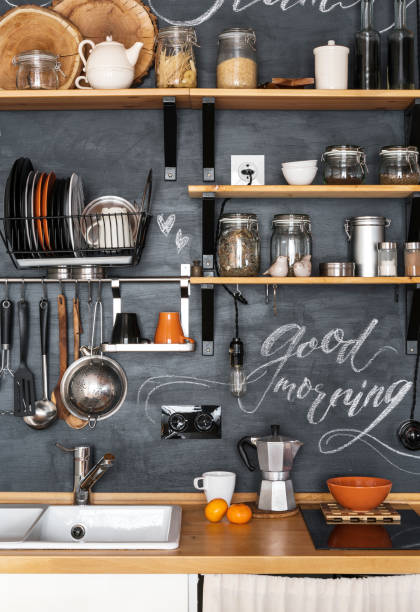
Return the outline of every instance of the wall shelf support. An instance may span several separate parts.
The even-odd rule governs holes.
[[[202,133],[203,155],[203,182],[214,182],[215,178],[215,97],[205,97],[202,101]]]
[[[203,284],[201,288],[202,318],[202,353],[205,357],[214,355],[214,286],[211,282],[211,278],[214,277],[215,269],[215,195],[212,193],[204,193],[202,199],[202,263],[204,276],[209,279],[209,283]]]
[[[173,96],[165,96],[163,100],[164,128],[164,154],[165,168],[164,177],[165,181],[177,181],[177,121],[176,98]]]

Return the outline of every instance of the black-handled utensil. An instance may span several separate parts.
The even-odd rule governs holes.
[[[19,417],[28,416],[33,416],[35,413],[35,389],[33,373],[29,369],[26,363],[29,339],[29,305],[27,301],[23,299],[18,302],[19,335],[20,339],[20,362],[14,376],[14,415]]]
[[[2,376],[8,374],[13,376],[13,372],[10,368],[10,356],[13,320],[13,302],[7,298],[4,298],[0,304],[0,323],[1,345],[2,350],[0,375]]]

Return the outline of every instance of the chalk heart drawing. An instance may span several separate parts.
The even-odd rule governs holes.
[[[269,393],[269,401],[273,403],[272,394],[280,395],[279,410],[284,410],[284,401],[288,402],[297,410],[301,404],[306,413],[306,421],[311,427],[324,426],[318,442],[318,449],[321,454],[329,455],[345,451],[355,444],[362,443],[368,446],[396,469],[411,474],[420,474],[420,455],[408,453],[382,441],[374,430],[394,412],[413,387],[412,381],[404,379],[391,380],[387,374],[384,386],[368,380],[366,374],[371,365],[379,358],[399,359],[397,350],[389,345],[380,346],[375,350],[366,348],[367,340],[372,347],[372,336],[379,323],[378,319],[373,319],[355,338],[346,338],[344,330],[340,328],[329,329],[320,339],[309,335],[306,326],[295,323],[286,324],[274,330],[262,343],[260,353],[265,361],[247,375],[249,393],[242,399],[237,399],[237,408],[245,414],[252,414],[258,411]],[[181,385],[190,396],[187,385],[204,390],[227,389],[228,382],[178,375],[163,375],[149,378],[138,388],[137,402],[144,405],[146,416],[151,422],[155,422],[152,413],[152,396],[159,390],[171,391],[174,387]],[[304,362],[312,355],[317,357],[317,362],[324,356],[326,377],[325,381],[314,381],[304,374],[300,380],[292,380],[286,377],[286,368],[289,363],[295,373],[297,362]],[[356,376],[360,379],[355,389],[344,385],[331,391],[324,388],[333,377],[329,374],[334,370],[343,370],[342,375],[346,379],[346,367],[352,370],[352,381]],[[353,425],[348,428],[331,428],[325,433],[325,424],[334,420],[336,414],[341,421],[344,415]],[[257,399],[250,406],[253,387],[259,381]],[[363,418],[363,428],[355,427],[359,418]],[[309,362],[307,366],[310,373],[314,364]],[[410,464],[417,467],[417,471],[408,468]]]
[[[175,240],[176,245],[178,254],[180,254],[183,249],[188,245],[190,241],[190,237],[182,234],[182,230],[178,229]]]
[[[159,214],[157,217],[157,223],[161,232],[167,237],[170,233],[172,229],[176,219],[176,215],[174,214],[170,214],[165,220],[163,216],[164,215]]]
[[[362,0],[209,0],[201,1],[205,9],[197,16],[192,16],[191,18],[182,20],[175,20],[159,11],[158,8],[161,4],[161,0],[149,0],[149,5],[152,11],[162,20],[172,25],[197,26],[211,19],[225,4],[232,3],[232,9],[233,13],[240,13],[246,11],[251,7],[256,6],[262,9],[267,8],[276,9],[285,12],[298,8],[302,9],[306,7],[317,10],[321,14],[325,14],[337,9],[347,10],[355,8]],[[171,12],[176,15],[176,0],[169,3],[173,7]],[[393,23],[380,30],[385,32],[392,28],[394,24]],[[416,0],[408,0],[407,7],[415,4]],[[197,3],[190,3],[195,7]]]

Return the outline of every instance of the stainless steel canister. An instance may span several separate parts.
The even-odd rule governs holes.
[[[391,223],[390,219],[380,216],[362,216],[358,217],[353,217],[345,221],[344,228],[351,246],[351,258],[356,264],[356,275],[364,277],[373,277],[377,276],[377,266],[378,262],[377,245],[385,240],[385,228],[389,227]]]
[[[319,264],[320,276],[339,277],[351,277],[355,276],[355,264],[352,262],[324,262]]]

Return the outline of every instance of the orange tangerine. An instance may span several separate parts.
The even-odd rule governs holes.
[[[210,501],[206,506],[204,510],[205,516],[208,521],[216,523],[220,521],[226,513],[228,506],[225,500],[220,498],[217,498]]]

